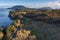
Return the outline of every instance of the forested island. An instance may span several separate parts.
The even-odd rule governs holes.
[[[59,31],[59,28],[56,29],[56,25],[58,25],[58,27],[60,26],[58,24],[60,24],[60,10],[55,9],[56,10],[24,9],[24,10],[12,10],[10,11],[8,16],[10,19],[13,20],[13,23],[7,26],[8,27],[0,28],[0,40],[49,40],[50,39],[51,40],[52,37],[49,37],[49,35],[51,35],[51,32],[52,32],[52,34],[56,32],[55,29],[58,31]],[[50,30],[48,30],[49,28],[48,27],[52,28],[53,26],[54,30],[51,29]],[[51,30],[51,32],[50,31]],[[53,31],[53,32],[52,32]]]

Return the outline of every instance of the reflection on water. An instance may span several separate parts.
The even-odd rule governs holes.
[[[9,12],[11,10],[5,9],[1,9],[0,12],[0,26],[7,26],[7,25],[12,23],[12,22],[9,18],[9,16],[8,18]]]

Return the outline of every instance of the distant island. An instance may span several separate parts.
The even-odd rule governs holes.
[[[38,10],[36,9],[43,10],[52,10],[52,8],[48,7],[36,8],[29,8],[21,5],[17,5],[15,6],[14,6],[10,8],[7,9],[9,9],[20,10],[31,9],[35,9]]]

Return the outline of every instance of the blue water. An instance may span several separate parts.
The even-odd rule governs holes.
[[[6,26],[12,23],[12,19],[11,21],[9,17],[8,18],[9,12],[11,10],[7,9],[0,9],[0,26]]]

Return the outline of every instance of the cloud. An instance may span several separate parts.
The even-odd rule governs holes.
[[[53,9],[60,8],[60,1],[56,1],[54,2],[50,2],[46,4],[44,4],[48,7],[55,8]]]
[[[50,7],[54,9],[59,9],[60,7],[60,1],[53,1],[55,2],[51,2],[41,3],[37,4],[39,3],[35,4],[32,4],[28,5],[28,7],[33,8],[37,8],[46,7]]]
[[[12,7],[18,5],[25,5],[23,4],[17,4],[13,3],[15,4],[0,4],[0,8],[7,8]]]
[[[27,4],[29,3],[25,4],[26,3],[22,4],[24,3],[16,4],[0,4],[0,7],[5,7],[5,8],[14,6],[15,5],[23,5],[30,8],[37,8],[46,7],[50,7],[54,9],[59,9],[60,7],[60,0],[56,0],[58,1],[50,2],[39,3],[31,4],[33,3]]]

